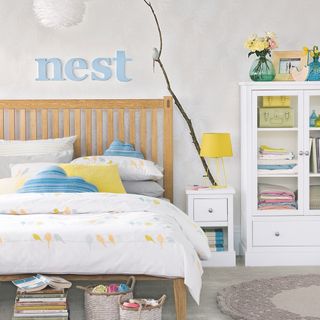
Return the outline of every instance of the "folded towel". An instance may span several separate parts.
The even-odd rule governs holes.
[[[258,175],[289,175],[293,175],[298,173],[298,169],[299,168],[295,167],[291,169],[283,169],[268,170],[258,169]]]
[[[288,195],[293,195],[294,197],[294,192],[293,192],[289,189],[286,187],[277,185],[265,184],[260,183],[258,186],[258,190],[259,194],[269,194]]]
[[[282,205],[272,206],[273,205],[259,206],[258,210],[259,209],[260,210],[295,210],[297,209],[296,206],[291,205],[287,205],[283,204]]]
[[[258,161],[258,165],[296,165],[298,164],[298,160],[294,159],[290,160],[291,159],[259,159]]]
[[[293,199],[295,199],[295,197],[290,195],[291,196],[286,195],[282,196],[284,195],[275,195],[271,194],[269,195],[263,194],[259,194],[258,199],[261,200],[276,200],[274,199],[285,201],[289,201]]]
[[[263,199],[259,200],[259,204],[266,203],[277,203],[275,204],[282,203],[295,203],[294,198],[284,199],[278,199],[274,198],[276,199]]]
[[[259,159],[262,160],[290,160],[294,159],[294,154],[290,152],[291,153],[281,154],[265,154],[259,153]]]
[[[260,148],[261,151],[264,152],[280,153],[287,153],[287,150],[283,148],[275,148],[264,145],[261,145]]]
[[[281,165],[269,164],[258,164],[258,169],[271,170],[281,170],[292,169],[296,166],[298,165],[294,164]]]

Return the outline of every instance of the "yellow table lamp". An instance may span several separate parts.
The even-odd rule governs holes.
[[[217,183],[217,186],[210,186],[213,188],[223,188],[227,187],[227,180],[225,170],[224,162],[223,157],[233,157],[230,135],[229,133],[203,133],[200,150],[200,156],[207,158],[215,158],[216,170],[215,179]],[[223,171],[223,178],[221,172],[221,166]]]

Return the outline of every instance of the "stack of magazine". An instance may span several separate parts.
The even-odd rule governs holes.
[[[12,281],[18,287],[17,292],[14,309],[13,320],[68,320],[69,314],[67,304],[67,289],[71,287],[71,283],[60,277],[51,277],[40,275],[38,275],[20,280]]]

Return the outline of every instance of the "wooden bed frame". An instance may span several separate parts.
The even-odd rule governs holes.
[[[62,100],[0,100],[0,139],[18,140],[55,138],[73,135],[78,136],[75,146],[75,157],[87,155],[100,155],[115,137],[132,143],[149,159],[162,165],[164,169],[164,177],[163,182],[166,198],[173,200],[173,125],[172,121],[173,103],[172,97],[165,97],[161,99],[94,99],[78,100],[74,99]],[[183,278],[170,278],[136,275],[137,281],[173,280],[173,285],[177,320],[186,320],[187,298],[186,289]],[[106,281],[127,279],[127,275],[63,275],[67,280],[89,280]],[[0,281],[10,281],[24,277],[29,275],[0,275]]]

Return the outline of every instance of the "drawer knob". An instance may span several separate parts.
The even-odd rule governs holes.
[[[208,211],[209,213],[213,213],[213,209],[211,208],[209,208]]]
[[[280,233],[279,232],[275,232],[275,236],[278,237],[280,236]]]

